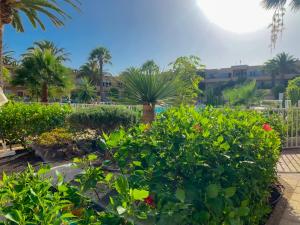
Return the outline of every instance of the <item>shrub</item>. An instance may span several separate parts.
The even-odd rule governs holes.
[[[25,147],[27,138],[31,136],[35,136],[47,131],[49,131],[55,128],[65,126],[65,119],[67,115],[71,112],[71,108],[68,106],[61,106],[57,104],[51,105],[34,104],[30,104],[18,103],[11,102],[0,108],[0,137],[10,143],[22,143]]]
[[[127,127],[138,121],[139,117],[139,113],[128,109],[122,106],[100,106],[98,107],[81,109],[71,114],[69,118],[69,122],[71,126],[76,129],[94,129],[103,131],[108,132],[106,131],[111,131],[118,127],[122,126]]]
[[[135,188],[139,187],[150,191],[156,213],[156,224],[172,225],[181,224],[240,224],[251,225],[260,224],[271,211],[268,201],[270,194],[270,186],[276,179],[276,163],[278,159],[280,150],[280,140],[277,133],[270,125],[266,123],[266,119],[257,112],[226,109],[222,110],[209,108],[198,111],[193,108],[182,107],[170,109],[159,115],[156,121],[151,125],[139,125],[127,131],[121,130],[105,138],[110,149],[115,151],[115,157],[123,173],[130,174],[128,178],[131,186]]]
[[[84,197],[83,196],[78,187],[72,186],[68,183],[64,182],[61,174],[57,174],[57,183],[54,183],[52,179],[47,174],[50,169],[44,167],[37,171],[34,171],[30,165],[27,170],[21,173],[16,173],[10,176],[3,175],[0,188],[0,208],[1,224],[13,225],[16,224],[40,224],[44,225],[49,224],[76,224],[80,225],[95,224],[113,224],[117,225],[122,224],[130,224],[122,221],[122,219],[112,214],[103,212],[97,213],[91,201]]]
[[[73,141],[73,134],[64,128],[57,128],[51,131],[47,132],[46,132],[42,134],[37,138],[36,142],[38,145],[50,147],[49,146],[62,146],[69,143]]]
[[[297,105],[297,104],[300,99],[300,77],[298,77],[291,80],[288,82],[288,86],[286,91],[289,99],[291,100],[292,104],[293,105]]]

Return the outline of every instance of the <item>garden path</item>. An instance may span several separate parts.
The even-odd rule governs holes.
[[[284,150],[277,166],[277,170],[280,178],[285,182],[285,189],[286,205],[281,209],[285,211],[280,212],[283,213],[280,219],[275,224],[282,225],[300,225],[300,149],[298,150]]]

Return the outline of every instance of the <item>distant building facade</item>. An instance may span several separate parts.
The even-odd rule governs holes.
[[[205,88],[212,88],[231,81],[235,81],[242,78],[255,79],[258,89],[272,89],[272,78],[271,74],[270,74],[265,71],[263,66],[256,66],[240,65],[237,66],[231,66],[230,68],[212,69],[207,69],[205,72],[205,78],[204,80]],[[297,76],[297,74],[287,74],[282,77],[276,76],[275,82],[277,83],[283,78],[286,83],[291,79]]]

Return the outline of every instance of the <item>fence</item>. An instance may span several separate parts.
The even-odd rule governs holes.
[[[283,147],[289,149],[293,149],[300,148],[300,107],[292,107],[290,108],[278,108],[264,109],[262,110],[270,116],[275,115],[279,116],[282,120],[284,124],[282,128],[282,132],[284,135],[284,139],[285,139]]]

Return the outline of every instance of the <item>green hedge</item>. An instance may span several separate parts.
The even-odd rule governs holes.
[[[70,106],[61,106],[57,104],[49,105],[36,104],[32,104],[18,103],[11,102],[0,108],[0,138],[10,143],[22,143],[25,147],[27,138],[31,136],[35,136],[47,131],[49,131],[55,128],[65,126],[65,120],[67,115],[72,112]]]
[[[193,108],[182,107],[170,109],[159,115],[156,121],[151,125],[139,125],[127,131],[121,130],[106,137],[108,146],[111,151],[115,151],[115,157],[123,174],[131,174],[128,178],[131,186],[149,190],[155,218],[155,224],[173,225],[192,224],[204,224],[215,225],[220,224],[255,225],[262,224],[271,210],[269,203],[271,185],[276,181],[276,163],[279,157],[280,147],[280,141],[279,134],[266,123],[266,119],[260,114],[256,112],[226,109],[219,110],[210,108],[198,111]]]
[[[138,121],[140,117],[140,113],[138,111],[134,111],[130,110],[123,106],[97,106],[99,107],[81,109],[71,114],[68,120],[72,128],[79,129],[92,129],[99,130],[107,132],[107,131],[111,131],[121,126],[127,127]]]

